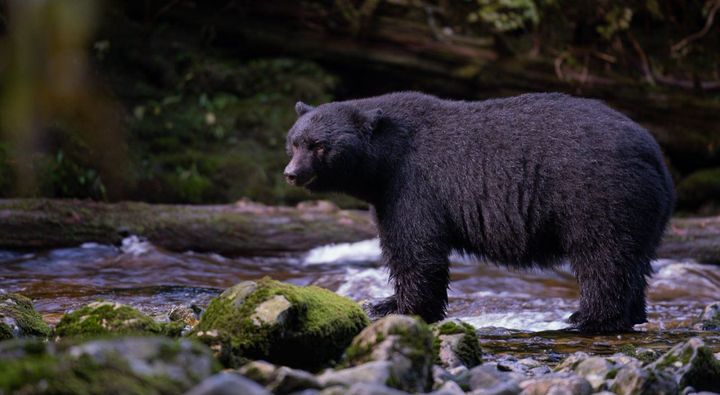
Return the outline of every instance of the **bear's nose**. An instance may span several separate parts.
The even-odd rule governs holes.
[[[284,176],[289,183],[295,183],[295,182],[297,178],[297,174],[294,172],[286,172],[288,171],[284,172]]]

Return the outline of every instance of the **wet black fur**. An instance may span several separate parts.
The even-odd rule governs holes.
[[[375,207],[383,255],[394,283],[395,295],[372,307],[372,312],[379,315],[394,313],[418,314],[430,323],[445,317],[449,271],[448,254],[453,249],[476,255],[512,267],[548,267],[569,259],[580,287],[580,308],[570,319],[583,332],[619,332],[646,321],[645,293],[646,277],[652,273],[650,264],[670,216],[674,201],[673,185],[658,145],[647,131],[622,114],[597,101],[558,94],[528,94],[510,98],[476,102],[450,101],[419,93],[405,92],[364,99],[324,104],[313,108],[298,102],[299,119],[288,134],[288,150],[293,158],[287,170],[299,177],[293,182],[314,191],[339,191],[363,199]]]

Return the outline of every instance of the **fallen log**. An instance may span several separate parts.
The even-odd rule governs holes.
[[[714,217],[705,217],[673,218],[658,252],[658,256],[662,258],[674,258],[678,259],[687,258],[691,258],[697,260],[698,262],[720,264],[720,216]]]
[[[112,204],[75,200],[31,199],[32,200],[0,200],[0,249],[42,249],[75,246],[88,242],[119,244],[124,237],[131,235],[144,237],[157,246],[174,251],[214,252],[228,256],[245,255],[249,256],[270,255],[304,251],[323,244],[355,241],[375,237],[376,230],[368,214],[361,211],[341,210],[329,203],[301,204],[296,207],[272,207],[254,203],[242,202],[230,205],[199,206],[181,205],[157,205],[129,202]]]
[[[33,199],[0,200],[0,249],[41,249],[76,246],[88,242],[119,244],[125,236],[134,235],[146,238],[157,246],[173,251],[213,252],[231,256],[244,255],[248,256],[279,255],[284,253],[303,252],[317,246],[335,243],[358,241],[375,237],[377,232],[368,212],[359,210],[341,210],[327,202],[303,203],[295,207],[278,207],[246,202],[229,205],[196,206],[184,205],[157,205],[129,202],[111,204],[76,200]],[[720,217],[673,218],[658,253],[659,258],[685,259],[690,257],[700,262],[720,264]]]

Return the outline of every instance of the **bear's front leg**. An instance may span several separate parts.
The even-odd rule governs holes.
[[[380,218],[379,225],[383,258],[389,270],[390,278],[396,294],[369,307],[369,312],[372,317],[379,317],[395,313],[399,314],[418,315],[429,323],[441,320],[445,317],[447,302],[447,291],[449,280],[449,264],[448,257],[449,249],[443,241],[443,235],[432,230],[436,227],[430,223],[422,223],[423,216],[407,217],[411,210],[396,218]]]

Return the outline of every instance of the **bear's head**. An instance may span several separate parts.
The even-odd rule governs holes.
[[[288,183],[315,191],[328,191],[347,192],[346,185],[354,181],[363,164],[371,155],[370,141],[374,130],[382,117],[382,109],[360,110],[347,103],[330,103],[313,107],[299,101],[295,107],[298,119],[288,133],[286,146],[287,152],[291,159],[283,172]]]

